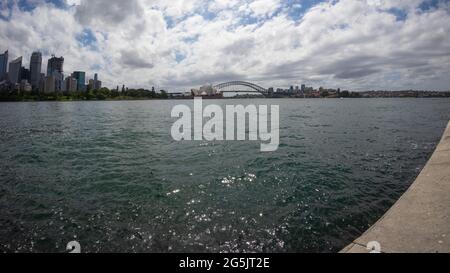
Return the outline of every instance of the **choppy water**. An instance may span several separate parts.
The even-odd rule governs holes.
[[[425,164],[439,140],[450,117],[450,99],[364,99],[360,100],[224,100],[207,102],[221,104],[246,104],[250,103],[279,104],[281,112],[281,146],[276,153],[260,153],[259,143],[237,142],[206,142],[176,143],[170,137],[172,106],[181,102],[171,101],[1,103],[0,109],[0,252],[64,252],[66,243],[76,238],[86,252],[329,252],[338,251],[374,223],[398,198],[409,186]]]

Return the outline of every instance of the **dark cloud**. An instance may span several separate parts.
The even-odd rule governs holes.
[[[369,69],[357,69],[349,70],[343,69],[343,71],[336,74],[335,75],[336,78],[341,79],[350,79],[359,78],[371,75],[381,71],[377,69],[373,69],[367,68]]]
[[[80,6],[79,4],[76,8],[75,18],[81,23],[84,24],[89,24],[93,21],[97,20],[107,25],[115,26],[123,22],[130,17],[139,17],[142,13],[142,8],[137,0],[96,0],[94,1],[82,0]]]
[[[145,68],[152,68],[154,67],[153,63],[149,60],[148,59],[149,57],[140,56],[137,51],[129,50],[122,50],[120,60],[122,64],[130,68],[138,68],[136,69]]]

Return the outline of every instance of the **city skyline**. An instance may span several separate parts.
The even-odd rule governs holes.
[[[73,94],[78,92],[95,91],[102,89],[102,81],[99,80],[98,73],[94,73],[93,78],[86,77],[86,72],[80,70],[67,73],[64,72],[64,56],[58,57],[53,55],[47,60],[46,73],[42,73],[43,62],[42,53],[39,51],[34,51],[31,55],[28,68],[23,62],[24,58],[21,56],[9,62],[9,50],[6,51],[0,55],[0,87],[3,92],[11,92],[15,93],[49,95]]]
[[[292,85],[331,86],[357,91],[372,90],[437,90],[446,91],[450,89],[450,57],[448,45],[450,41],[450,1],[400,1],[378,0],[356,1],[285,1],[273,0],[223,1],[217,0],[181,1],[168,4],[163,1],[136,0],[130,1],[108,1],[60,0],[56,1],[8,1],[0,3],[0,35],[1,53],[9,49],[9,61],[23,55],[23,66],[29,67],[28,53],[42,51],[42,59],[48,59],[54,54],[65,58],[67,71],[86,71],[90,77],[97,73],[101,74],[104,85],[113,88],[122,86],[150,88],[154,86],[177,91],[212,83],[226,82],[230,80],[248,80],[266,87],[288,87]]]

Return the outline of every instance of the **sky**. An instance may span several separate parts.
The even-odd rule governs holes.
[[[44,54],[43,71],[46,71],[47,60],[52,54],[65,57],[65,75],[77,70],[86,71],[89,78],[96,72],[105,85],[112,88],[124,84],[130,87],[157,88],[180,92],[206,84],[215,84],[235,80],[249,81],[267,87],[286,87],[304,84],[308,86],[346,89],[354,91],[373,90],[450,90],[450,0],[198,0],[0,0],[0,51],[9,50],[10,60],[21,55],[27,67],[32,52],[38,50]]]

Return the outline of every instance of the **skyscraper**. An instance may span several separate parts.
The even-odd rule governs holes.
[[[41,75],[42,61],[42,54],[39,52],[33,52],[31,57],[30,64],[30,82],[33,88],[33,89],[37,89],[39,87],[39,83]]]
[[[53,76],[47,76],[46,78],[45,76],[44,93],[48,94],[53,93],[56,91],[55,84],[55,77]]]
[[[66,78],[65,82],[66,88],[65,88],[67,92],[76,92],[77,90],[77,80],[72,76],[70,76]]]
[[[15,61],[10,62],[9,67],[9,78],[11,83],[15,84],[19,83],[21,79],[22,63],[22,57],[20,57],[14,60]]]
[[[94,90],[98,90],[102,88],[102,82],[98,80],[98,75],[99,74],[95,73],[94,78],[92,85],[92,89]]]
[[[62,57],[58,58],[53,55],[48,61],[47,72],[47,76],[53,76],[53,77],[55,81],[55,88],[54,88],[56,92],[59,92],[64,90],[64,76],[63,72],[64,58]]]
[[[85,72],[79,71],[75,71],[74,73],[73,71],[72,77],[74,77],[77,81],[77,91],[86,91],[86,79]]]
[[[25,68],[26,67],[22,67],[21,69],[20,76],[20,80],[19,82],[23,81],[21,80],[26,80],[29,84],[30,80],[30,70]]]
[[[54,72],[63,73],[64,58],[62,57],[58,58],[53,55],[51,56],[53,57],[48,60],[47,72],[47,76],[55,75],[54,74]]]
[[[5,80],[6,78],[7,69],[8,61],[8,51],[6,51],[2,54],[0,54],[0,81]]]

